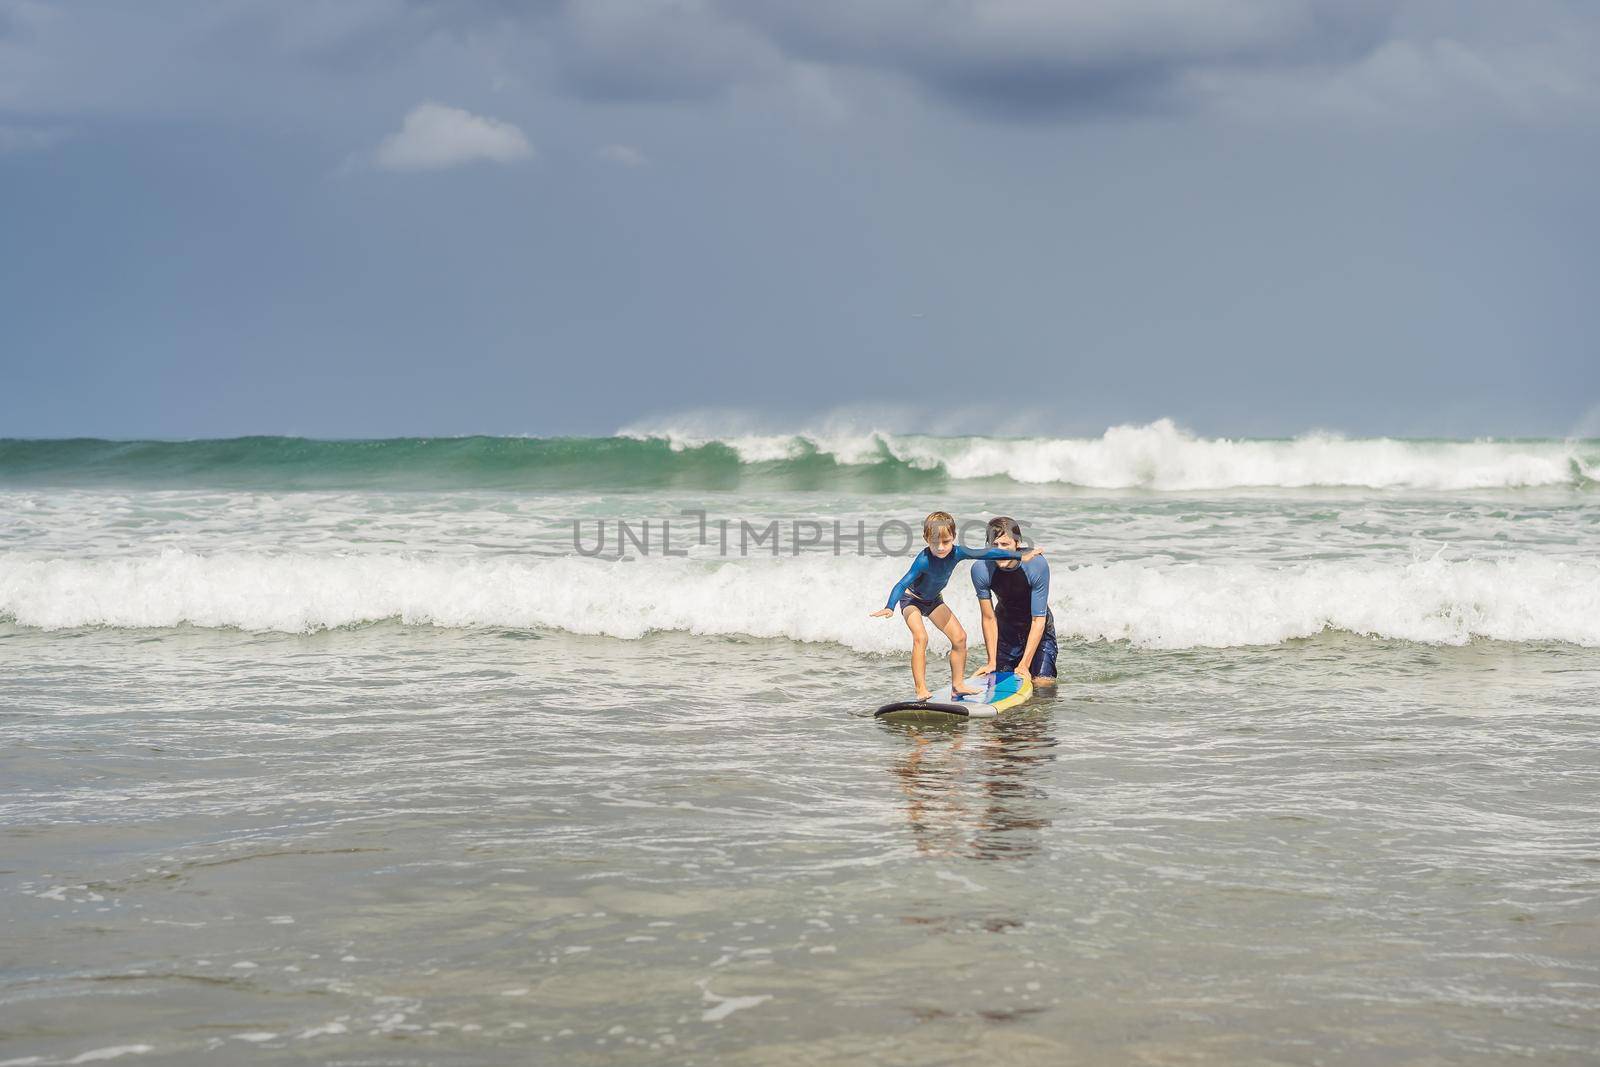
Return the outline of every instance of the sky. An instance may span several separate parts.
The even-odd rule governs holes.
[[[785,429],[842,419],[919,432],[1086,433],[1167,417],[1200,434],[1600,435],[1600,6],[1586,0],[646,0],[0,0],[0,437],[201,437],[246,435],[597,434],[646,425]]]

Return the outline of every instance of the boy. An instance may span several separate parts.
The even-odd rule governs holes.
[[[973,694],[980,691],[966,687],[963,680],[967,648],[965,631],[942,599],[942,591],[958,563],[964,560],[1012,560],[1026,562],[1041,554],[1037,548],[1023,555],[1015,551],[993,548],[975,553],[955,543],[955,519],[948,513],[936,510],[924,520],[924,536],[928,546],[918,555],[905,575],[891,591],[886,607],[873,613],[872,617],[890,617],[898,607],[902,612],[913,639],[912,673],[918,700],[928,700],[932,695],[926,683],[926,651],[928,638],[923,621],[924,616],[930,617],[952,643],[949,658],[952,675],[952,694]]]

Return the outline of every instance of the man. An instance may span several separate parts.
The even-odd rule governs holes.
[[[1049,602],[1049,566],[1041,554],[1026,562],[1011,560],[973,562],[971,576],[980,605],[987,658],[983,671],[1012,671],[1031,678],[1036,686],[1052,686],[1056,680],[1057,641]],[[1022,538],[1018,522],[1008,517],[995,517],[986,524],[988,545],[1015,553]]]

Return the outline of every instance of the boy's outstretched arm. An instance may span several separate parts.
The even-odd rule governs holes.
[[[977,551],[970,550],[958,544],[954,549],[958,560],[984,560],[988,561],[1021,560],[1028,558],[1017,552],[995,548],[988,548]]]
[[[897,607],[906,589],[911,585],[915,578],[926,570],[927,562],[925,554],[919,553],[906,573],[893,588],[885,608],[877,612],[872,613],[873,617],[886,617],[892,615]]]

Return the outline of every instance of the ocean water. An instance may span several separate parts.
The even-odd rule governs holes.
[[[721,436],[657,428],[603,439],[0,443],[0,1063],[958,1064],[1595,1063],[1600,1041],[1600,441],[1204,440],[1160,422],[1084,439],[929,438],[878,433]],[[937,506],[968,522],[1012,514],[1047,554],[1060,647],[1060,687],[996,722],[920,728],[875,723],[869,710],[910,689],[904,624],[868,618],[907,564],[906,530]],[[977,616],[963,566],[946,595],[978,644]]]

